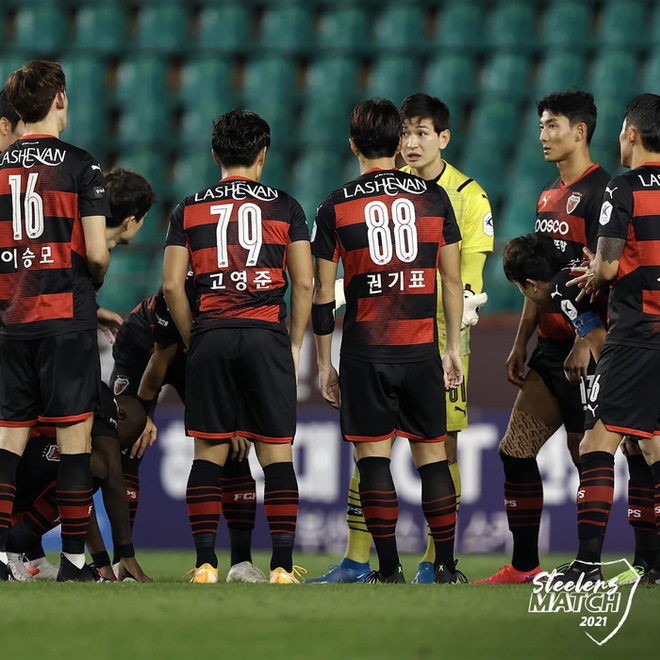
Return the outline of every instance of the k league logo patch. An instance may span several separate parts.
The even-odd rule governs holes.
[[[532,613],[561,614],[573,614],[579,626],[592,641],[601,647],[621,629],[627,618],[631,608],[634,595],[641,578],[626,559],[592,564],[610,571],[629,571],[632,579],[623,590],[616,579],[599,580],[595,582],[582,582],[582,575],[574,582],[559,583],[554,579],[560,574],[557,570],[539,573],[533,580],[533,591],[530,596],[528,612]]]

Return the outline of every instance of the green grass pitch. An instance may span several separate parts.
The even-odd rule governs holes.
[[[600,648],[585,636],[576,614],[532,614],[528,613],[530,586],[342,585],[245,585],[241,584],[189,585],[181,577],[195,559],[192,552],[143,552],[138,553],[142,566],[158,582],[151,585],[128,583],[86,585],[45,583],[11,583],[0,585],[0,622],[2,657],[8,660],[36,659],[77,660],[207,659],[381,659],[390,658],[503,659],[642,658],[655,652],[660,639],[658,621],[660,590],[638,587],[627,622],[613,639]],[[471,580],[485,577],[507,561],[503,555],[465,555],[459,565]],[[320,576],[337,558],[298,553],[295,561],[309,570],[308,576]],[[415,574],[417,557],[405,556],[404,567],[409,581]],[[549,569],[569,557],[545,557],[544,566]],[[265,553],[256,553],[255,562],[266,570],[268,561]],[[221,565],[221,581],[228,568]]]

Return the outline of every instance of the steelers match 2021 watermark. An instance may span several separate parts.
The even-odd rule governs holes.
[[[630,572],[629,582],[625,585],[621,585],[616,578],[593,581],[584,581],[584,575],[580,575],[576,582],[564,582],[556,580],[562,571],[542,572],[533,578],[533,590],[530,596],[528,611],[535,614],[575,614],[577,624],[592,641],[600,646],[604,645],[621,629],[627,618],[631,608],[634,595],[640,580],[632,565],[625,558],[611,562],[593,563],[583,562],[591,566],[606,567],[621,566],[622,570]]]

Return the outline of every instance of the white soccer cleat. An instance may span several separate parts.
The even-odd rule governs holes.
[[[226,580],[229,583],[267,583],[269,580],[261,570],[248,561],[244,561],[232,566],[229,571]]]
[[[23,555],[18,553],[7,552],[7,565],[15,581],[34,581],[34,577],[27,569],[23,561]]]
[[[44,557],[41,557],[35,560],[29,560],[25,562],[26,568],[35,580],[55,581],[58,573],[58,567],[53,565]]]

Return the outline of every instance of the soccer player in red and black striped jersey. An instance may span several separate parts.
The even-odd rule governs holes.
[[[360,477],[360,494],[365,521],[376,545],[380,567],[368,576],[366,582],[405,582],[396,546],[395,529],[398,516],[398,501],[390,470],[391,443],[395,435],[407,438],[422,482],[422,507],[436,547],[435,582],[449,583],[465,577],[456,570],[453,549],[456,514],[455,492],[443,442],[446,437],[445,405],[439,406],[446,390],[461,384],[460,331],[463,303],[459,250],[460,234],[449,198],[441,187],[395,169],[395,157],[401,146],[402,124],[398,109],[387,99],[373,99],[357,104],[350,119],[351,148],[359,162],[361,175],[329,195],[317,209],[313,253],[316,258],[315,297],[312,313],[322,396],[340,410],[342,433],[355,446]],[[337,264],[340,257],[343,263],[346,303],[339,378],[331,362]],[[444,356],[440,357],[437,342],[436,310],[437,306],[436,271],[442,278],[447,337]]]
[[[539,571],[538,539],[543,503],[543,487],[536,458],[540,449],[563,423],[567,432],[569,449],[575,465],[579,465],[578,445],[583,435],[586,400],[583,396],[584,384],[595,368],[589,349],[562,314],[540,308],[526,297],[514,343],[506,364],[508,380],[519,388],[507,429],[499,447],[505,478],[505,506],[513,541],[512,561],[482,583],[517,583],[529,581]],[[592,95],[581,91],[569,91],[550,94],[539,101],[537,107],[540,120],[540,138],[545,161],[556,163],[559,176],[544,188],[539,198],[534,230],[550,236],[566,263],[582,257],[584,247],[595,248],[600,204],[609,176],[590,156],[589,145],[596,126],[597,112]],[[527,346],[538,325],[538,341],[525,373]]]
[[[132,527],[139,504],[139,465],[147,446],[156,441],[157,429],[152,422],[160,390],[165,383],[171,385],[185,403],[185,374],[186,352],[181,336],[171,316],[161,288],[138,304],[120,327],[113,345],[114,366],[110,381],[116,395],[122,393],[136,397],[142,404],[148,416],[147,425],[133,447],[121,456],[126,481]],[[256,485],[251,473],[248,458],[249,444],[244,438],[232,438],[232,451],[225,464],[222,477],[223,511],[229,532],[231,552],[231,567],[227,577],[228,582],[263,582],[267,581],[260,569],[252,564],[251,543],[256,511]],[[186,291],[190,305],[194,306],[194,280],[190,275],[186,280]]]
[[[233,110],[221,116],[213,126],[212,153],[224,176],[219,182],[184,199],[172,214],[165,250],[163,288],[170,312],[189,350],[186,367],[186,430],[194,438],[195,456],[188,483],[187,502],[197,554],[196,568],[191,571],[191,582],[217,582],[217,559],[214,548],[219,516],[222,508],[221,480],[231,438],[242,436],[254,441],[258,458],[265,472],[264,503],[273,545],[270,579],[272,583],[298,583],[292,555],[299,499],[291,447],[296,425],[296,380],[300,351],[311,308],[312,286],[312,263],[306,219],[299,203],[287,194],[259,182],[270,143],[270,129],[266,121],[249,110]],[[195,286],[195,303],[192,312],[184,288],[190,262]],[[287,270],[292,284],[289,333],[285,326]]]
[[[58,63],[36,59],[13,73],[5,88],[8,100],[26,124],[25,135],[0,155],[0,431],[0,578],[7,579],[5,547],[7,529],[15,492],[15,470],[33,428],[39,421],[57,424],[57,440],[62,456],[58,477],[58,497],[62,531],[62,555],[58,580],[93,580],[85,566],[84,543],[92,502],[92,477],[90,469],[90,435],[100,379],[95,291],[101,285],[110,261],[105,232],[109,210],[101,168],[89,153],[58,139],[67,124],[67,100],[65,75]]]
[[[658,448],[660,438],[660,265],[660,95],[644,94],[633,99],[627,106],[619,139],[621,163],[631,170],[612,179],[606,189],[600,213],[597,252],[579,280],[588,294],[611,285],[609,300],[610,325],[591,391],[586,424],[587,431],[581,445],[582,471],[577,501],[579,548],[576,559],[561,577],[561,581],[595,581],[602,578],[600,564],[602,544],[612,504],[614,484],[614,455],[624,435],[638,437],[645,454],[655,454],[656,459],[651,466],[655,488],[656,520],[660,528],[660,455]],[[660,559],[641,580],[648,584],[660,585]]]

